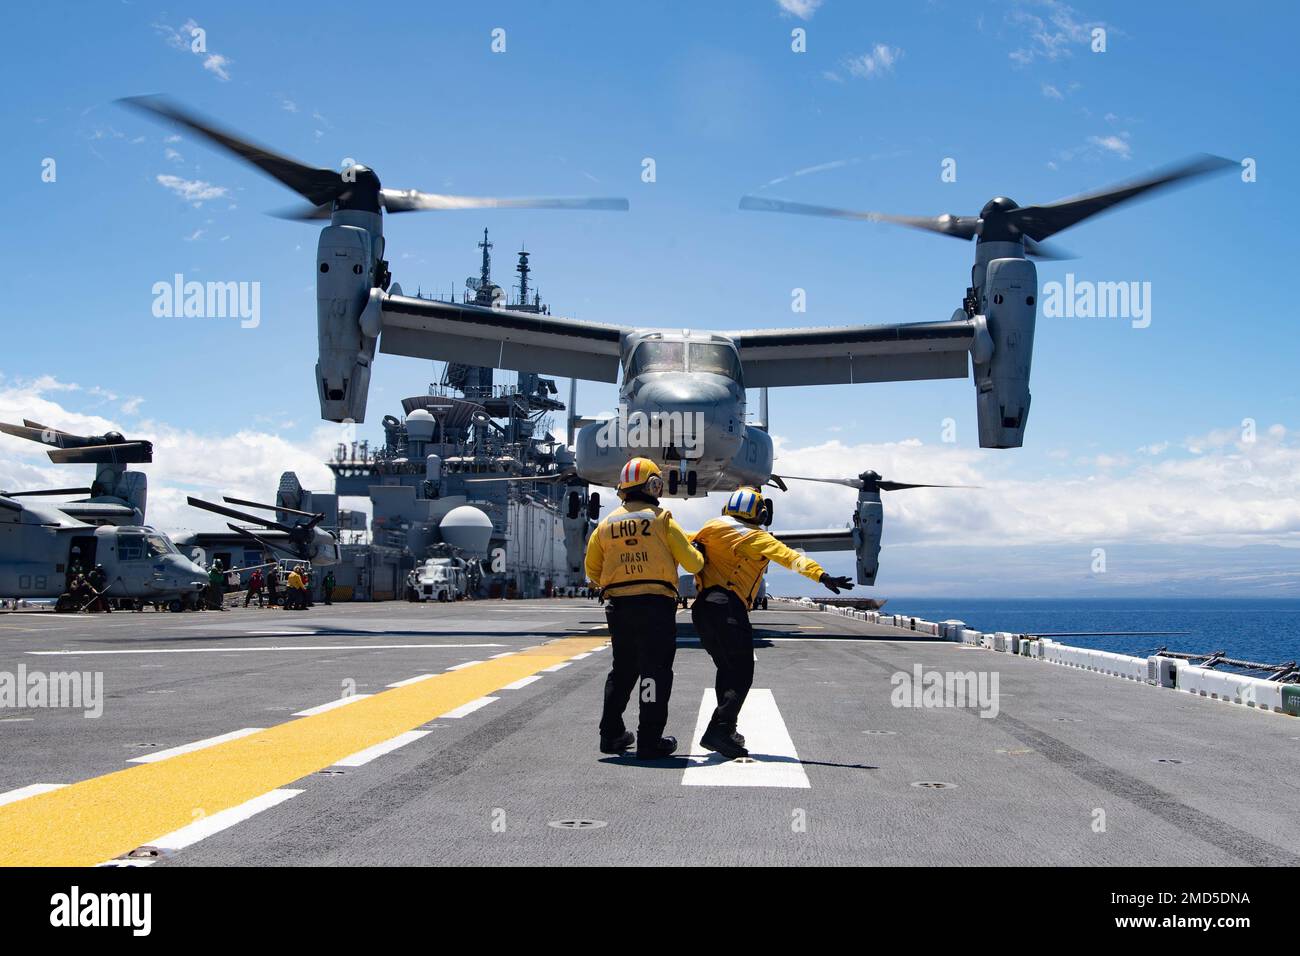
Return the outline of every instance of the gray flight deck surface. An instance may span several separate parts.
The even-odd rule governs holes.
[[[155,865],[631,864],[871,864],[1294,865],[1300,861],[1300,791],[1297,786],[1300,721],[1007,654],[998,654],[785,604],[754,615],[758,643],[755,687],[767,690],[798,758],[756,759],[805,775],[808,786],[684,785],[687,756],[646,763],[597,753],[596,726],[609,650],[593,653],[517,688],[491,691],[496,700],[457,719],[435,718],[421,727],[430,733],[359,766],[307,776],[289,785],[304,792],[156,860]],[[351,681],[357,694],[380,694],[392,683],[567,637],[603,633],[604,612],[590,600],[348,605],[294,612],[250,609],[196,614],[0,614],[0,670],[102,670],[106,701],[101,719],[64,709],[0,710],[0,794],[39,783],[69,784],[131,768],[130,758],[248,728],[269,728],[297,719],[293,713],[336,699]],[[940,671],[995,671],[1000,677],[1000,713],[980,718],[976,709],[892,707],[890,676],[918,665]],[[669,726],[687,752],[714,669],[682,611]],[[604,827],[557,828],[552,820],[604,820]],[[942,790],[912,786],[924,781],[952,784]],[[759,772],[766,784],[790,778]],[[1093,832],[1102,810],[1105,832]]]

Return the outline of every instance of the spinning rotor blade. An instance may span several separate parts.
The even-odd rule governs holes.
[[[202,119],[160,95],[129,97],[119,100],[123,105],[182,126],[260,169],[317,206],[330,203],[351,185],[343,180],[339,171],[310,167],[241,138]]]
[[[513,198],[479,197],[424,193],[416,190],[401,190],[381,189],[380,198],[385,210],[390,213],[417,211],[439,211],[488,208],[584,209],[625,211],[629,209],[629,202],[623,198]],[[273,213],[277,217],[293,221],[325,220],[331,218],[331,209],[327,206],[311,206],[303,205],[280,210]]]
[[[54,496],[72,494],[90,494],[93,490],[89,488],[66,488],[62,489],[48,489],[28,491],[8,492],[3,493],[6,497],[47,496]]]
[[[92,463],[97,464],[113,464],[148,463],[152,462],[152,443],[145,441],[131,441],[109,444],[90,444],[52,449],[47,454],[52,462],[62,464]]]
[[[859,211],[799,203],[753,196],[744,196],[740,201],[740,208],[746,210],[783,212],[873,222],[887,222],[938,233],[968,240],[978,234],[979,217],[958,217],[947,214],[935,217],[898,216],[869,211]]]
[[[223,496],[223,501],[247,507],[278,511],[318,520],[323,519],[323,513],[313,513],[271,504],[264,504],[228,496]]]
[[[1032,205],[1009,210],[1005,216],[1026,236],[1035,240],[1042,240],[1116,205],[1129,201],[1146,193],[1214,172],[1219,172],[1238,165],[1234,160],[1206,154],[1168,168],[1152,176],[1046,205]]]
[[[919,488],[956,488],[975,489],[982,486],[951,485],[945,484],[931,484],[909,483],[886,481],[879,481],[876,486],[882,491],[905,490]]]
[[[391,213],[412,211],[493,208],[524,208],[577,209],[627,211],[630,203],[624,198],[595,198],[583,197],[561,198],[510,198],[462,196],[426,193],[415,190],[402,190],[382,189],[381,200],[386,210]]]
[[[803,480],[841,485],[860,490],[863,485],[862,481],[857,478],[850,479],[832,478],[822,478],[802,476],[782,475],[782,478],[788,480]]]
[[[191,506],[212,512],[227,517],[245,521],[289,534],[294,532],[295,528],[262,517],[231,509],[190,496],[186,500]]]
[[[1034,240],[1027,237],[1023,240],[1027,257],[1039,260],[1067,260],[1077,258],[1073,253],[1055,246]]]
[[[890,481],[877,479],[872,482],[868,482],[861,476],[853,478],[820,478],[803,476],[783,475],[784,479],[802,480],[836,484],[862,490],[872,483],[879,491],[888,491],[905,490],[919,488],[954,488],[975,489],[981,486],[937,484],[909,483]]]

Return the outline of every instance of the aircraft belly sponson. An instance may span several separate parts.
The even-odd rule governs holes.
[[[967,321],[940,322],[873,326],[749,331],[731,334],[740,354],[747,388],[961,378],[968,376],[968,355],[976,335],[975,325]]]
[[[398,295],[381,296],[382,330],[379,349],[385,353],[526,371],[536,371],[610,383],[617,382],[623,339],[638,329],[557,317],[441,302]],[[941,322],[849,327],[723,332],[738,345],[746,387],[884,382],[967,377],[969,367],[967,356],[976,339],[976,326],[968,320]]]
[[[382,300],[382,333],[379,348],[383,353],[460,362],[467,364],[524,371],[537,371],[582,379],[612,383],[617,382],[623,335],[632,329],[557,317],[441,302],[396,295],[385,295]]]

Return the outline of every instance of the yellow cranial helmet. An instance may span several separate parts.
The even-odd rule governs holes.
[[[662,487],[662,475],[659,466],[650,459],[642,457],[635,457],[628,461],[621,470],[617,490],[621,493],[645,485],[653,479],[657,479],[661,491]],[[657,492],[647,489],[657,498]]]
[[[752,487],[742,487],[731,494],[723,509],[723,514],[749,521],[757,521],[763,513],[764,499],[760,491]]]

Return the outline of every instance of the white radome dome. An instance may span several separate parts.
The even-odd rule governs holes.
[[[466,504],[452,509],[443,517],[439,525],[442,538],[445,542],[470,554],[485,555],[494,528],[489,517],[479,509]]]
[[[410,441],[427,442],[432,441],[436,427],[436,421],[433,415],[424,409],[416,409],[407,416],[405,423],[408,437]]]

